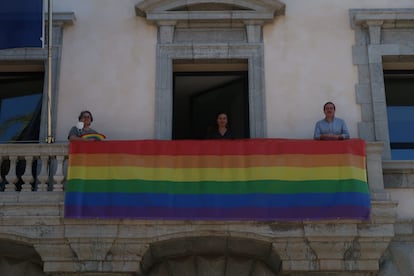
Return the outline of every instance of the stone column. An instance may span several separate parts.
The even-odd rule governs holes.
[[[383,142],[366,142],[366,162],[368,183],[370,191],[371,196],[371,200],[388,201],[390,200],[390,195],[384,189],[384,185],[382,167],[382,162]]]

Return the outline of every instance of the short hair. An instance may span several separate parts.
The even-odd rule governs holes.
[[[330,102],[326,102],[323,107],[323,110],[325,110],[325,109],[328,104],[332,104],[334,108],[335,111],[336,109],[335,104],[334,103],[329,101]]]
[[[92,123],[93,121],[93,117],[90,111],[86,110],[82,111],[81,111],[79,116],[78,119],[80,121],[82,119],[83,115],[87,113],[88,114],[90,115],[91,121]]]

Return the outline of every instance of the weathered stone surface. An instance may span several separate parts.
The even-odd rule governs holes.
[[[225,275],[231,275],[248,276],[250,273],[251,266],[253,265],[253,260],[230,258],[227,262],[225,273]]]
[[[316,254],[309,244],[307,240],[303,238],[301,239],[294,239],[290,238],[282,242],[274,242],[273,245],[274,249],[283,261],[290,260],[316,260],[317,256]]]
[[[37,276],[41,276],[45,275],[40,264],[37,264],[33,263],[29,260],[18,260],[11,258],[0,257],[0,274],[3,275],[14,275]]]
[[[204,276],[213,276],[218,275],[216,276],[222,275],[225,270],[226,263],[226,259],[222,257],[216,257],[201,256],[197,257],[197,274],[195,275]]]

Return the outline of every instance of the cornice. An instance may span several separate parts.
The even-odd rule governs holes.
[[[350,9],[351,25],[352,28],[359,26],[366,28],[375,25],[380,26],[383,28],[414,28],[414,9]]]
[[[159,25],[165,22],[187,22],[191,21],[196,22],[204,21],[202,22],[233,21],[238,21],[255,20],[259,22],[269,22],[273,20],[275,16],[281,15],[285,13],[285,4],[279,1],[253,0],[241,0],[237,1],[231,0],[218,0],[214,1],[196,0],[146,0],[139,3],[135,6],[136,15],[144,17],[149,21]]]
[[[73,25],[76,20],[74,12],[54,12],[53,15],[53,23],[56,25]],[[48,15],[46,12],[45,17],[46,23],[48,20]]]

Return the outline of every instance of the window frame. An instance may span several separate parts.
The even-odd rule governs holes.
[[[0,120],[4,119],[1,116],[5,116],[5,121],[2,121],[2,126],[8,126],[7,130],[14,129],[15,131],[17,125],[25,126],[19,132],[15,133],[20,136],[26,133],[26,139],[21,140],[21,137],[15,140],[11,136],[8,140],[1,137],[0,143],[20,143],[18,142],[30,143],[39,142],[39,136],[40,126],[36,125],[40,123],[41,111],[41,107],[43,95],[44,77],[44,70],[29,72],[25,71],[25,72],[19,70],[19,72],[0,72],[0,76],[2,80],[1,88],[0,103]],[[24,121],[29,118],[25,117],[28,111],[33,112],[33,116],[31,116],[30,122],[22,124],[22,120]],[[27,140],[27,136],[30,133],[29,137],[34,137],[35,132],[38,139],[33,139]],[[19,107],[16,102],[19,102],[25,105],[25,107]],[[24,97],[31,97],[33,100],[23,100]],[[33,97],[38,98],[39,99],[35,102]],[[28,106],[32,105],[35,104],[32,108],[28,108]],[[3,134],[7,137],[7,131]],[[5,122],[12,123],[3,125]],[[9,111],[4,112],[3,108]],[[20,114],[25,111],[25,114]],[[37,131],[33,132],[34,128]],[[7,82],[3,82],[4,79]],[[33,130],[28,132],[27,130]]]
[[[40,64],[44,66],[45,75],[44,80],[43,95],[40,128],[39,133],[39,143],[46,143],[47,135],[47,127],[48,121],[47,110],[48,96],[47,98],[48,84],[48,64],[47,60],[48,52],[48,48],[14,48],[10,49],[4,49],[0,50],[0,71],[7,72],[12,66],[17,73],[26,71],[33,66]],[[75,16],[73,12],[60,12],[58,13],[53,13],[53,24],[52,37],[53,41],[52,60],[52,94],[51,99],[52,121],[52,136],[55,137],[57,116],[56,117],[59,85],[59,78],[61,59],[63,35],[63,30],[65,26],[74,24]]]
[[[390,109],[400,110],[405,109],[403,117],[405,121],[408,118],[414,118],[414,116],[407,116],[407,112],[406,108],[409,108],[409,114],[414,115],[414,94],[407,98],[408,97],[395,90],[395,86],[396,82],[401,87],[401,82],[408,79],[408,88],[398,89],[404,93],[414,91],[414,70],[384,70],[384,76],[385,90],[387,102],[387,112],[389,128],[390,141],[391,155],[393,160],[407,160],[404,156],[404,152],[398,152],[399,150],[408,151],[410,156],[414,154],[414,134],[411,135],[411,138],[403,135],[398,135],[400,139],[393,140],[392,137],[395,136],[408,127],[396,127],[392,121],[392,117],[390,113]],[[414,125],[414,119],[410,119],[408,123]],[[386,91],[389,87],[390,91]],[[401,137],[405,139],[401,141]],[[406,86],[407,82],[405,82]],[[395,132],[394,134],[393,128]]]
[[[389,57],[397,59],[401,63],[405,63],[404,56],[409,57],[414,55],[414,42],[411,37],[404,34],[414,32],[414,9],[352,9],[349,11],[351,26],[355,32],[355,44],[352,49],[353,61],[358,69],[358,82],[356,85],[356,101],[361,107],[362,121],[358,123],[359,137],[368,141],[379,141],[384,143],[384,148],[382,156],[382,160],[392,160],[391,153],[386,101],[385,94],[385,87],[383,71],[384,69],[383,60]]]
[[[236,6],[234,1],[228,0],[221,1],[222,6],[200,0],[188,1],[144,0],[135,6],[136,15],[146,17],[146,20],[157,25],[158,29],[158,36],[156,56],[155,127],[155,139],[172,140],[173,92],[173,60],[221,60],[246,59],[248,63],[249,124],[250,126],[250,138],[267,138],[265,101],[263,24],[267,22],[272,22],[277,15],[285,14],[285,5],[279,1],[247,0],[239,0]],[[206,36],[206,30],[214,31],[214,36],[210,38]],[[211,7],[208,12],[204,12],[207,6]],[[197,11],[202,5],[203,9]]]

